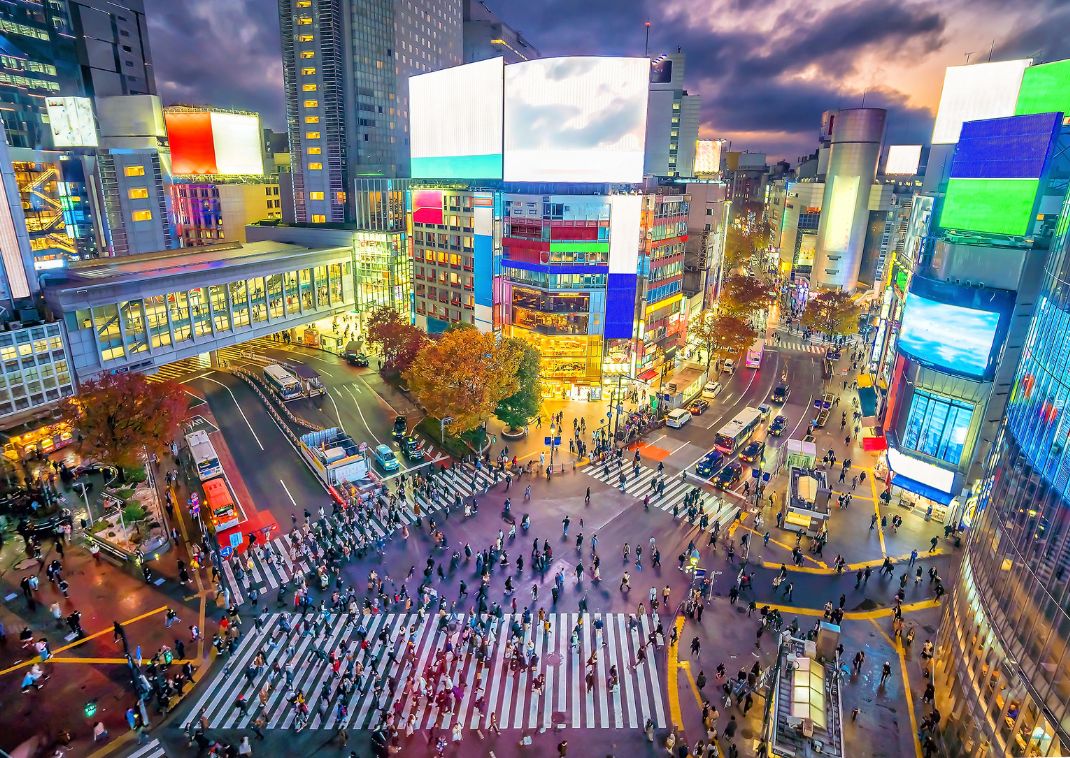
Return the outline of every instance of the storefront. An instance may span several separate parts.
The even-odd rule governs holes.
[[[4,447],[4,455],[13,462],[26,460],[39,454],[46,455],[54,451],[66,447],[74,441],[74,436],[71,427],[64,422],[55,422],[10,435]]]
[[[946,523],[951,515],[958,512],[959,503],[954,494],[956,473],[907,455],[890,446],[881,460],[882,466],[875,471],[889,484],[890,504],[916,512],[928,520]]]

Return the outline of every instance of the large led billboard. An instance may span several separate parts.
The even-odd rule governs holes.
[[[409,81],[411,173],[416,178],[500,179],[502,175],[502,162],[504,63],[501,57],[411,77]]]
[[[176,175],[260,175],[264,173],[260,118],[257,114],[187,109],[168,109],[164,115],[172,161],[172,173]]]
[[[1030,65],[1031,59],[1017,60],[948,67],[945,72],[945,77],[931,141],[933,145],[957,143],[963,122],[1014,115],[1024,72]]]
[[[914,276],[906,300],[896,349],[922,363],[956,374],[977,379],[987,379],[992,376],[1006,330],[1014,295],[1008,291],[965,287]]]
[[[1070,116],[1070,59],[1055,62],[1029,67],[1024,73],[1016,105],[1015,113],[1019,115],[1052,112],[1059,112]]]
[[[723,141],[718,139],[697,139],[696,143],[693,173],[697,175],[718,173],[720,169]]]
[[[98,147],[99,141],[91,99],[82,97],[48,97],[45,102],[53,140],[53,146],[57,148],[76,147]]]
[[[921,159],[922,145],[890,145],[888,150],[884,173],[888,175],[896,175],[911,176],[917,174]]]
[[[645,58],[565,57],[527,61],[505,67],[504,130],[504,179],[509,181],[638,182],[642,180],[650,61]]]

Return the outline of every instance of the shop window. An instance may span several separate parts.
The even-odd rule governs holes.
[[[957,465],[961,459],[974,410],[972,405],[946,397],[918,390],[914,394],[903,437],[903,447]]]

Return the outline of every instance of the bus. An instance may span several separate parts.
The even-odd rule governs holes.
[[[219,460],[206,432],[201,429],[188,434],[185,438],[188,447],[199,478],[203,482],[218,476],[222,474],[223,470]]]
[[[738,448],[749,440],[759,425],[762,419],[762,413],[758,408],[746,407],[737,416],[718,431],[715,438],[715,448],[728,455],[734,453]]]
[[[304,393],[302,383],[290,372],[278,364],[271,364],[264,367],[263,372],[263,378],[274,394],[283,401],[287,401],[301,397]]]
[[[745,360],[745,367],[750,368],[759,368],[764,352],[764,339],[759,339],[748,349]]]

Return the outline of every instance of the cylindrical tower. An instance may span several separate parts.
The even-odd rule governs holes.
[[[869,196],[876,173],[887,113],[884,109],[858,108],[838,111],[833,118],[831,126],[831,140],[812,276],[813,283],[818,287],[853,290],[857,283],[869,214]]]
[[[972,534],[941,626],[936,671],[939,708],[957,745],[955,754],[974,756],[1057,756],[1070,752],[1070,443],[1070,232],[1070,203],[1065,204],[1046,268],[1044,291],[1039,299],[1012,387],[1005,420],[988,467],[990,487]]]

